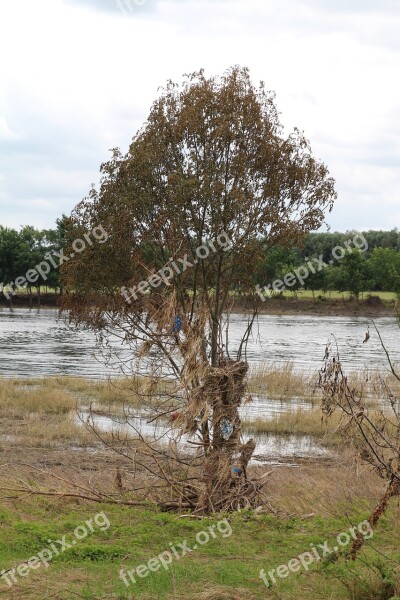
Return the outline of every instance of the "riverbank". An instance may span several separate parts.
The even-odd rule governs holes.
[[[337,458],[328,462],[319,456],[280,464],[251,464],[249,478],[265,478],[264,502],[260,509],[203,519],[160,512],[143,489],[154,490],[154,480],[143,464],[136,464],[134,456],[125,457],[102,444],[76,415],[90,403],[99,416],[115,414],[129,404],[130,410],[141,408],[140,397],[135,395],[129,382],[88,381],[79,378],[49,377],[35,380],[2,380],[0,388],[0,571],[16,569],[56,541],[64,538],[68,544],[59,556],[53,552],[48,568],[28,569],[9,588],[5,578],[0,579],[0,599],[33,600],[45,597],[67,600],[78,598],[89,600],[129,600],[134,597],[143,600],[255,600],[259,598],[307,600],[311,597],[334,600],[386,600],[395,594],[395,583],[388,589],[388,581],[396,580],[390,566],[370,570],[383,552],[391,565],[400,560],[399,507],[394,501],[374,533],[371,545],[366,543],[356,563],[344,560],[345,547],[310,566],[279,579],[269,590],[258,576],[261,568],[267,572],[326,542],[333,548],[338,535],[365,521],[383,493],[384,483],[369,466],[355,461],[350,449],[343,446],[337,448]],[[120,578],[120,572],[132,569],[184,542],[193,548],[197,535],[226,519],[225,537],[217,535],[167,566],[137,579],[128,588]],[[290,406],[290,391],[295,387],[307,397],[308,381],[286,367],[279,378],[278,372],[258,372],[249,385],[256,394],[266,382],[282,400],[283,389],[287,388],[286,407]],[[305,431],[312,426],[315,437],[326,433],[327,424],[319,421],[316,406],[310,413],[310,419],[300,421],[296,412],[288,422],[287,433]],[[102,525],[82,536],[82,528],[90,520]],[[268,431],[284,432],[278,420],[272,420]]]
[[[359,299],[342,297],[331,297],[318,295],[314,298],[288,295],[276,295],[259,302],[259,314],[282,315],[293,316],[297,315],[366,317],[371,318],[393,316],[395,308],[395,299],[389,294],[382,293],[380,297],[379,293]],[[12,307],[17,308],[58,308],[60,295],[52,293],[46,293],[39,297],[35,295],[30,298],[25,294],[17,294],[12,299]],[[252,310],[252,305],[246,300],[236,296],[233,301],[232,311],[236,313]],[[2,295],[0,301],[0,307],[10,308],[10,302]]]
[[[313,316],[329,316],[362,317],[373,318],[394,316],[395,312],[395,305],[396,301],[393,299],[387,300],[374,295],[364,299],[316,297],[315,299],[290,296],[274,296],[270,298],[266,298],[264,302],[260,301],[258,307],[260,314],[283,316],[294,316],[298,315]],[[245,300],[238,299],[234,302],[233,307],[234,311],[238,313],[251,310],[251,305]]]
[[[53,293],[42,293],[40,296],[35,294],[31,296],[25,293],[26,294],[17,294],[11,297],[10,301],[2,294],[0,297],[0,307],[11,308],[54,308],[58,307],[60,297],[59,294]]]

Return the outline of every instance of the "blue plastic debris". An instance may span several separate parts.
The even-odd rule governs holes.
[[[242,469],[238,467],[233,467],[232,470],[232,472],[238,475],[241,475],[242,473]]]
[[[182,320],[180,316],[179,315],[175,317],[175,323],[173,328],[170,334],[177,333],[180,331],[182,324]]]

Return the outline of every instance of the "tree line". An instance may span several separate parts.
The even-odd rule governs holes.
[[[266,240],[265,258],[255,271],[255,284],[266,286],[294,271],[314,257],[321,257],[327,266],[314,272],[310,272],[303,284],[299,281],[289,289],[296,291],[301,287],[312,292],[321,291],[326,293],[332,290],[349,292],[356,297],[363,291],[391,291],[400,295],[400,231],[394,229],[390,231],[368,231],[361,234],[366,239],[366,248],[362,252],[356,248],[347,252],[341,260],[335,260],[332,265],[332,250],[337,247],[345,248],[345,243],[358,232],[334,233],[312,233],[308,234],[302,247],[286,248],[279,246],[268,249]],[[56,228],[39,230],[31,226],[24,226],[17,230],[0,225],[0,285],[6,286],[45,260],[48,253],[59,252],[63,246],[69,220],[64,214],[57,222]],[[37,281],[26,287],[30,296],[34,289],[39,296],[43,287],[59,291],[61,286],[59,270],[54,268],[45,278],[39,276]]]
[[[16,286],[18,290],[18,278],[23,278],[39,264],[48,260],[48,256],[55,252],[59,252],[63,248],[68,219],[64,214],[56,223],[56,229],[37,229],[32,226],[23,226],[18,230],[0,225],[0,290],[4,296],[10,288],[10,284],[17,282]],[[49,273],[43,276],[37,273],[34,277],[35,281],[27,282],[26,288],[29,296],[35,291],[39,297],[43,288],[49,288],[60,292],[61,287],[59,270],[53,267]]]
[[[270,284],[275,280],[283,279],[286,274],[294,271],[315,257],[324,262],[323,268],[317,268],[315,273],[310,271],[302,284],[299,280],[289,289],[296,291],[301,287],[313,293],[320,290],[325,293],[335,290],[341,292],[345,291],[356,297],[362,292],[390,291],[400,295],[400,231],[394,229],[390,231],[368,231],[360,233],[353,231],[342,233],[312,233],[308,234],[302,247],[285,248],[275,247],[266,252],[264,262],[257,271],[256,282],[262,286]],[[363,241],[362,247],[352,247],[348,242],[359,236]],[[343,249],[340,252],[332,254],[335,248]]]

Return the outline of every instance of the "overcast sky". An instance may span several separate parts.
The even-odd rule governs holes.
[[[276,100],[287,134],[295,125],[306,133],[315,155],[326,163],[336,181],[339,196],[332,214],[328,218],[332,230],[361,229],[389,229],[400,226],[400,0],[34,0],[0,0],[0,224],[15,227],[27,224],[51,228],[62,213],[69,213],[99,178],[99,165],[110,157],[109,149],[118,146],[125,154],[133,135],[145,120],[158,88],[168,79],[180,81],[183,74],[205,67],[206,75],[219,74],[234,64],[249,66],[254,83],[264,80],[267,88],[276,92]]]

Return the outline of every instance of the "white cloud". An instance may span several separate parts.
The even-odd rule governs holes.
[[[267,88],[276,90],[278,107],[287,130],[295,126],[305,130],[316,156],[325,161],[336,179],[340,197],[329,220],[335,229],[360,228],[367,221],[374,227],[392,227],[400,206],[397,167],[400,158],[399,99],[397,77],[400,66],[400,13],[398,0],[256,0],[147,0],[142,6],[130,0],[134,10],[121,12],[115,0],[21,0],[0,5],[0,53],[5,56],[0,77],[0,140],[6,152],[0,167],[0,222],[6,224],[39,222],[49,227],[62,212],[69,212],[98,178],[98,165],[109,157],[108,149],[120,145],[125,152],[131,139],[144,120],[160,86],[169,78],[180,80],[183,73],[205,67],[208,74],[220,73],[233,64],[249,65],[254,80],[265,80]]]

